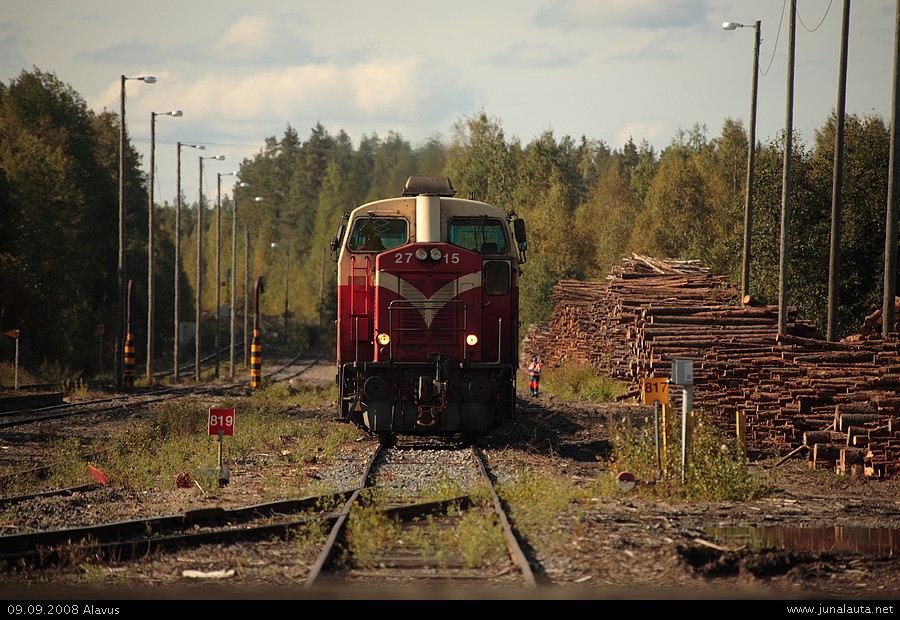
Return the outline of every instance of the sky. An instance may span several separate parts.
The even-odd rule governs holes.
[[[126,76],[126,125],[130,139],[144,159],[142,169],[149,174],[151,114],[181,109],[183,117],[156,116],[154,192],[158,203],[175,201],[177,182],[176,143],[203,144],[205,151],[181,148],[182,190],[189,203],[197,200],[200,183],[198,158],[225,155],[225,161],[203,160],[203,195],[229,194],[242,161],[260,152],[267,137],[280,139],[291,126],[304,141],[318,122],[332,135],[344,130],[357,146],[361,138],[397,133],[414,147],[434,137],[449,143],[455,123],[484,113],[499,123],[507,140],[518,139],[524,145],[549,130],[555,136],[600,140],[619,151],[629,139],[663,150],[682,132],[705,126],[708,139],[718,137],[727,118],[749,125],[754,57],[754,23],[760,22],[757,139],[767,143],[785,130],[788,111],[789,0],[454,0],[262,0],[252,3],[229,0],[117,0],[6,0],[0,15],[0,78],[7,84],[22,72],[40,68],[75,89],[94,112],[119,111],[121,76]],[[837,104],[844,0],[797,0],[792,116],[794,129],[809,148]],[[897,4],[890,0],[857,0],[850,6],[846,94],[846,113],[891,120]],[[724,21],[740,22],[744,28],[723,30]],[[133,78],[155,76],[153,85]]]

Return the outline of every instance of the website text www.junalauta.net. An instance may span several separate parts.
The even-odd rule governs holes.
[[[895,612],[895,605],[852,604],[853,603],[831,604],[824,604],[818,603],[809,605],[787,605],[785,609],[788,614],[821,616],[826,615],[838,615],[889,614],[893,615]]]

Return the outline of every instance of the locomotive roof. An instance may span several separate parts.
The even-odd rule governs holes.
[[[454,196],[456,192],[448,176],[435,176],[415,175],[408,178],[402,192],[402,196],[432,195],[450,197]]]
[[[351,213],[351,218],[361,217],[367,214],[390,216],[400,216],[401,212],[406,213],[411,209],[414,214],[416,199],[413,195],[409,197],[396,197],[376,200],[356,207]],[[488,215],[504,219],[506,214],[498,207],[492,204],[470,199],[441,197],[441,206],[455,215]]]

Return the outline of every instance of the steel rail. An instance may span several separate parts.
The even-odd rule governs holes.
[[[370,474],[376,460],[385,448],[384,444],[380,444],[370,457],[363,473],[360,487],[355,489],[344,505],[333,525],[325,543],[304,584],[304,589],[310,589],[315,585],[323,570],[330,564],[337,550],[337,543],[345,531],[350,511],[359,498],[362,491],[370,482]]]
[[[331,521],[338,517],[333,513],[273,524],[239,526],[255,519],[269,519],[272,515],[305,511],[345,499],[351,490],[330,495],[284,500],[229,509],[215,508],[197,510],[175,515],[156,516],[121,522],[0,536],[0,562],[10,566],[29,565],[37,567],[51,565],[60,559],[60,550],[64,547],[70,549],[81,546],[97,550],[106,557],[125,558],[138,551],[143,552],[168,547],[251,540],[282,535],[313,520]],[[207,531],[197,532],[193,530],[198,526],[208,527]]]
[[[374,463],[383,452],[391,446],[390,442],[382,442],[370,459],[365,471],[361,488],[356,490],[344,506],[335,521],[326,543],[310,572],[305,583],[305,588],[311,588],[321,582],[320,577],[335,557],[339,547],[338,543],[345,533],[350,511],[357,504],[363,490],[370,487],[370,476]],[[493,482],[488,472],[482,455],[474,447],[470,447],[470,454],[477,463],[482,479],[487,485],[493,500],[493,507],[502,527],[507,550],[510,560],[520,573],[528,589],[537,588],[537,582],[527,558],[508,518],[503,504],[496,492]],[[410,522],[430,514],[446,514],[451,507],[465,509],[473,506],[472,496],[465,495],[450,499],[419,504],[394,506],[382,509],[384,514],[405,522]]]
[[[471,449],[474,457],[478,464],[483,478],[486,482],[492,496],[494,507],[502,526],[507,546],[510,556],[521,572],[529,587],[537,587],[537,583],[529,562],[509,521],[506,510],[496,491],[492,480],[487,471],[482,454],[474,445]]]

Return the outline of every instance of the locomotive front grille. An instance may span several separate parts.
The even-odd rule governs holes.
[[[391,330],[409,330],[401,339],[405,343],[452,345],[459,342],[459,332],[466,329],[465,304],[454,300],[459,293],[459,273],[428,273],[424,274],[412,273],[398,280],[399,295],[405,303],[394,302],[391,311]],[[421,333],[423,321],[426,329]],[[413,331],[421,332],[414,335]]]
[[[393,346],[401,348],[413,346],[417,347],[440,346],[447,352],[454,349],[446,347],[462,346],[465,337],[467,304],[459,300],[450,300],[442,302],[426,301],[394,300],[389,306],[391,333],[393,337]],[[423,318],[428,316],[432,317],[430,321],[426,319],[426,328],[423,330]]]
[[[458,327],[458,319],[453,311],[442,312],[458,294],[455,279],[447,278],[448,282],[442,282],[435,277],[430,284],[434,291],[430,298],[425,299],[419,288],[404,279],[400,281],[399,292],[401,297],[411,304],[398,316],[398,326],[402,328],[420,328],[423,320],[427,329],[437,332],[452,330]]]

